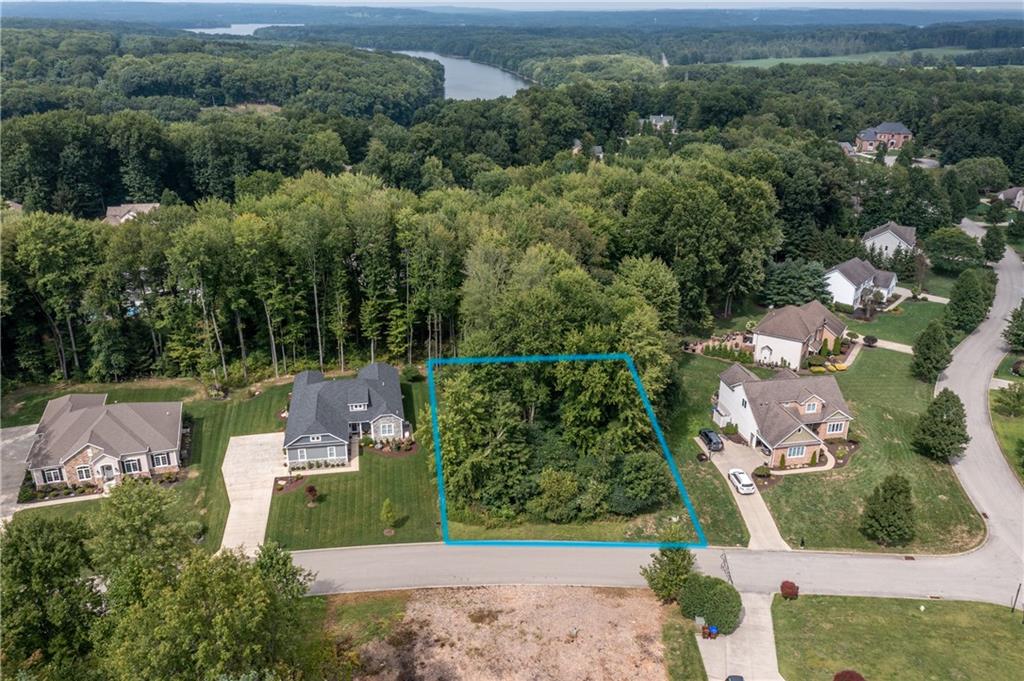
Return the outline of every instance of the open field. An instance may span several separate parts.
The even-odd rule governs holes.
[[[735,61],[727,63],[732,66],[756,67],[767,68],[783,63],[792,64],[830,64],[872,62],[885,62],[891,59],[904,57],[908,58],[915,53],[936,57],[950,56],[967,53],[974,50],[956,48],[925,48],[908,51],[881,51],[856,54],[810,57],[768,58]]]
[[[370,452],[361,454],[358,472],[308,476],[307,481],[317,487],[320,497],[317,507],[309,509],[303,487],[273,496],[266,537],[277,541],[288,549],[300,549],[373,544],[436,541],[439,537],[436,484],[429,471],[425,452],[420,450],[404,458],[389,458]],[[416,427],[416,418],[427,398],[426,382],[402,383],[405,417]],[[391,498],[398,518],[395,535],[389,537],[384,535],[379,515],[385,498]]]
[[[505,586],[338,595],[319,599],[324,603],[319,626],[347,652],[357,653],[359,662],[353,678],[377,681],[412,678],[430,681],[465,679],[524,681],[538,679],[607,679],[645,681],[668,678],[672,681],[701,681],[706,678],[692,632],[674,607],[660,606],[647,589]]]
[[[223,458],[229,437],[284,430],[284,422],[277,414],[286,407],[290,384],[269,387],[253,398],[242,392],[225,400],[196,400],[185,403],[185,413],[193,418],[193,433],[191,457],[188,468],[183,471],[186,479],[176,486],[183,516],[201,521],[206,529],[203,546],[212,551],[219,547],[229,508],[229,503],[221,472]],[[112,399],[151,401],[181,399],[189,393],[179,388],[134,386],[107,390]],[[22,512],[69,517],[88,513],[103,501],[91,500],[75,503],[27,510]],[[37,401],[26,401],[25,406],[18,410],[17,416],[23,416],[28,408],[35,409]],[[39,397],[44,407],[46,399],[56,396],[58,391],[50,391],[47,397]]]
[[[940,318],[943,313],[946,305],[931,302],[906,300],[892,311],[878,313],[872,321],[857,320],[844,315],[849,328],[862,336],[871,335],[881,339],[911,345],[932,319]]]
[[[1018,444],[1024,440],[1024,417],[1010,417],[996,411],[994,407],[994,399],[997,391],[990,391],[990,415],[994,431],[1001,449],[1009,464],[1024,485],[1024,460],[1021,460],[1018,450]]]
[[[984,525],[960,486],[949,465],[931,461],[913,451],[910,441],[918,419],[931,398],[932,386],[916,380],[908,373],[912,356],[881,349],[865,349],[848,372],[836,376],[855,417],[851,430],[862,442],[848,466],[823,473],[789,476],[763,494],[785,540],[793,546],[798,546],[802,538],[809,549],[843,549],[932,553],[954,553],[976,546],[984,537]],[[898,472],[910,480],[915,506],[918,537],[906,547],[886,550],[866,538],[857,530],[864,500],[885,477]]]
[[[802,595],[796,601],[785,601],[776,595],[772,608],[780,673],[789,681],[817,681],[831,678],[838,671],[852,668],[868,679],[912,679],[954,681],[1011,681],[1019,678],[1024,664],[1024,649],[1020,610],[1011,613],[1007,607],[980,603]]]

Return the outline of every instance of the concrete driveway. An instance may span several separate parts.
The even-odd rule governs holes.
[[[772,594],[741,593],[744,611],[742,624],[733,634],[712,640],[696,637],[709,681],[722,681],[730,675],[739,675],[746,681],[784,681],[779,672],[771,612]]]
[[[230,503],[230,508],[224,531],[221,549],[240,548],[250,555],[254,555],[258,546],[264,541],[275,477],[287,474],[282,449],[284,436],[282,432],[255,435],[232,437],[229,442],[222,466],[223,475]]]
[[[20,486],[25,474],[26,467],[25,463],[33,441],[33,433],[37,427],[33,425],[7,428],[0,430],[0,518],[9,519],[13,514]]]
[[[739,467],[751,476],[754,469],[765,462],[765,457],[746,445],[739,444],[723,438],[724,447],[723,451],[710,454],[711,460],[725,478],[731,492],[750,534],[750,540],[748,548],[762,550],[778,550],[787,551],[791,549],[781,536],[771,514],[759,492],[748,495],[740,495],[728,479],[728,470]],[[699,445],[703,447],[703,443],[696,437]]]

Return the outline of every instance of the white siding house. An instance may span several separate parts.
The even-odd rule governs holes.
[[[835,303],[848,306],[855,309],[863,306],[864,299],[877,291],[881,292],[883,302],[889,300],[893,294],[897,283],[897,277],[895,273],[875,268],[871,263],[859,258],[852,258],[825,272],[826,282]]]
[[[801,341],[754,332],[753,337],[755,362],[770,366],[783,366],[798,369],[801,365],[805,350],[805,344]]]

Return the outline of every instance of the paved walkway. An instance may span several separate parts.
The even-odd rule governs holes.
[[[750,536],[749,549],[787,551],[791,549],[782,538],[771,514],[759,492],[751,495],[740,495],[728,478],[728,471],[733,468],[739,468],[750,474],[758,466],[765,462],[765,458],[756,451],[747,446],[723,439],[724,451],[711,454],[711,460],[725,478],[734,500],[748,529]]]
[[[709,681],[723,681],[730,675],[739,675],[746,681],[783,681],[783,677],[779,674],[771,610],[772,594],[741,593],[744,613],[741,625],[733,634],[712,640],[704,639],[697,635],[697,642]]]
[[[1008,388],[1016,381],[1012,381],[1005,379],[997,378],[993,377],[990,383],[990,389],[995,390]]]
[[[267,526],[275,476],[287,475],[282,451],[283,434],[278,432],[258,435],[232,437],[228,444],[222,467],[223,475],[230,503],[230,508],[224,531],[221,548],[240,548],[250,555],[254,555],[257,548],[263,542]]]
[[[913,350],[912,346],[900,343],[879,339],[878,338],[876,345],[879,348],[890,350],[906,354],[913,355]]]
[[[912,299],[913,293],[911,290],[898,286],[893,289],[902,298],[886,308],[887,310],[898,305],[905,301],[902,299]],[[949,304],[949,298],[948,298],[927,293],[922,293],[919,297],[921,300],[943,304]]]

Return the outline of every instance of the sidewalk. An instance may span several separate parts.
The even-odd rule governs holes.
[[[913,350],[912,346],[900,343],[878,339],[875,347],[912,355],[913,355]]]
[[[709,681],[722,681],[730,675],[739,675],[746,681],[785,681],[779,672],[771,612],[772,594],[741,593],[744,613],[740,626],[733,634],[715,639],[704,639],[697,634],[697,642]]]

